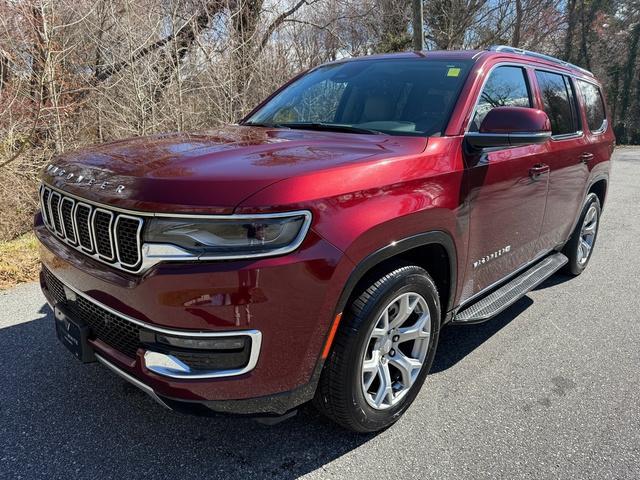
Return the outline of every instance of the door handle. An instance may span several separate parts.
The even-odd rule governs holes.
[[[579,158],[581,163],[588,164],[589,161],[593,159],[594,155],[594,154],[587,152],[583,152],[585,153],[580,154]]]
[[[549,165],[543,163],[537,164],[530,168],[529,173],[530,177],[534,180],[538,180],[543,174],[547,173],[551,170],[550,169]]]

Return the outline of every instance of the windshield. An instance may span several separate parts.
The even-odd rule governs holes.
[[[319,67],[288,86],[252,115],[244,124],[294,128],[322,129],[356,133],[383,133],[393,135],[408,135],[431,136],[440,135],[444,129],[472,62],[422,59],[387,59],[346,62]]]

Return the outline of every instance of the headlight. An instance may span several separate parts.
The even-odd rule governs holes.
[[[227,218],[219,216],[213,218],[209,217],[170,218],[158,217],[151,220],[144,233],[145,244],[171,244],[202,258],[232,258],[283,254],[294,250],[302,243],[311,222],[311,213],[307,211],[280,214],[254,215],[232,215]]]

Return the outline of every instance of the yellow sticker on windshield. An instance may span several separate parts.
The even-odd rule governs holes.
[[[449,67],[447,72],[447,76],[450,77],[458,77],[460,73],[461,69],[458,67]]]

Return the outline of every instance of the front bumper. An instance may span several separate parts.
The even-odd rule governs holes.
[[[44,272],[48,271],[77,295],[108,311],[117,318],[142,329],[177,335],[234,336],[251,334],[251,359],[244,369],[202,373],[202,369],[186,372],[172,366],[164,370],[149,364],[144,345],[128,345],[127,349],[98,338],[91,339],[91,345],[104,364],[131,378],[124,377],[173,409],[194,411],[203,408],[229,413],[254,414],[281,414],[312,398],[322,365],[321,352],[334,316],[336,302],[352,266],[337,249],[311,232],[299,251],[287,256],[253,261],[158,265],[142,276],[116,272],[66,247],[36,222],[36,233],[40,240]],[[45,295],[53,305],[57,302],[42,273],[41,281]]]

